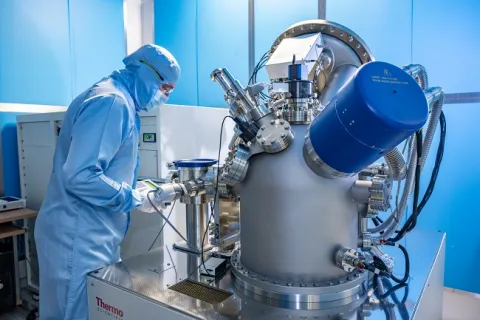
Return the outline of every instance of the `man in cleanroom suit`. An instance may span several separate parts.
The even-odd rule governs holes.
[[[45,199],[36,220],[35,235],[40,270],[40,320],[73,320],[88,319],[88,308],[86,286],[86,275],[91,271],[119,261],[119,246],[127,231],[130,219],[129,211],[135,208],[147,212],[154,211],[145,195],[133,189],[138,167],[138,152],[140,125],[139,110],[148,110],[160,106],[166,102],[180,76],[180,68],[174,57],[164,48],[153,45],[146,45],[124,59],[125,69],[115,71],[78,96],[71,104],[66,112],[57,143],[52,172]]]

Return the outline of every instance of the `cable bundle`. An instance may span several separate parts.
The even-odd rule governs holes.
[[[257,75],[260,70],[265,66],[268,60],[270,52],[270,50],[266,51],[260,59],[260,60],[256,65],[249,80],[248,84],[251,85],[257,83]],[[270,97],[264,93],[260,91],[260,95],[264,100],[270,99]]]
[[[418,204],[418,200],[420,173],[418,169],[419,165],[419,161],[417,161],[417,166],[415,174],[415,180],[416,182],[414,194],[414,207],[412,215],[408,218],[406,222],[402,228],[394,238],[390,239],[391,241],[396,242],[403,238],[405,234],[413,230],[416,225],[417,219],[423,209],[428,202],[433,192],[439,172],[440,168],[443,158],[445,145],[446,135],[446,119],[444,113],[442,112],[439,119],[440,123],[440,139],[436,155],[435,164],[431,175],[429,184],[425,193],[419,205]],[[419,146],[417,138],[417,148]]]

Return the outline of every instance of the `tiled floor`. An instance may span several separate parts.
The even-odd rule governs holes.
[[[445,288],[444,292],[443,315],[443,320],[480,320],[480,295],[470,293],[449,288]],[[0,315],[0,320],[16,320],[25,319],[27,312],[20,309],[7,315]]]
[[[443,320],[476,320],[480,319],[480,295],[466,292],[449,288],[445,288],[444,293]]]

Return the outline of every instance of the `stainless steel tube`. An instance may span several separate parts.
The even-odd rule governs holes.
[[[214,70],[211,75],[212,80],[218,82],[221,86],[230,100],[232,100],[229,104],[232,109],[234,115],[241,114],[246,115],[250,115],[254,120],[258,120],[268,114],[268,111],[263,109],[262,107],[257,106],[255,102],[251,100],[238,80],[234,78],[226,68]]]
[[[201,251],[204,246],[203,240],[205,232],[207,227],[208,213],[208,206],[207,202],[202,204],[186,204],[186,233],[187,239],[189,244],[193,246],[195,250]],[[209,239],[205,236],[205,240]]]

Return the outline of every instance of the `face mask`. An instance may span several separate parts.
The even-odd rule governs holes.
[[[160,90],[157,90],[156,94],[155,95],[146,106],[146,109],[149,110],[162,106],[168,101],[168,97]]]

